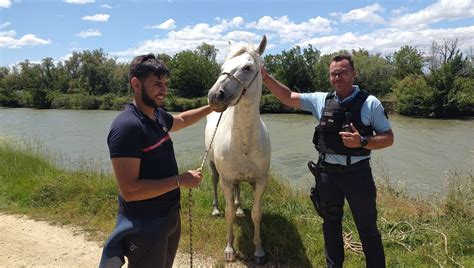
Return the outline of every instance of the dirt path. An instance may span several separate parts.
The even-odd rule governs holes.
[[[54,226],[46,222],[33,220],[24,216],[9,215],[0,213],[0,267],[98,267],[98,263],[102,249],[99,243],[87,240],[83,232],[76,228],[60,226]],[[188,266],[188,255],[178,253],[174,266],[179,267],[183,267]],[[194,263],[197,267],[210,266],[214,263],[212,260],[194,257]]]

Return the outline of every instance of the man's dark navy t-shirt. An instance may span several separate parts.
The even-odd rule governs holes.
[[[112,123],[107,140],[111,158],[126,157],[141,158],[139,180],[156,179],[161,179],[173,176],[178,174],[178,167],[175,156],[173,145],[168,130],[172,128],[173,120],[172,115],[159,108],[155,110],[156,121],[151,119],[136,108],[134,104],[129,104],[125,110],[119,114]],[[179,208],[180,194],[179,188],[159,196],[146,200],[127,202],[119,194],[119,212],[128,217],[137,218],[153,218],[167,215],[172,210]]]

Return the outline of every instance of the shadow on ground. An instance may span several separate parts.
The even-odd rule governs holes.
[[[297,229],[294,224],[282,216],[275,214],[263,213],[262,218],[261,230],[262,236],[262,244],[267,256],[267,263],[262,267],[276,267],[287,266],[296,267],[312,267],[311,263],[306,255],[304,246]],[[253,262],[254,247],[253,242],[253,223],[251,219],[251,210],[245,209],[245,217],[236,219],[234,227],[235,236],[235,249],[238,254],[238,259],[250,267],[255,266]],[[241,232],[240,236],[237,232],[239,228]]]

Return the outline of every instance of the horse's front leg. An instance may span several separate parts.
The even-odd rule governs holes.
[[[213,188],[214,192],[213,199],[213,204],[212,202],[213,209],[212,214],[213,216],[217,216],[220,215],[220,212],[218,208],[218,201],[217,190],[219,178],[219,175],[216,167],[214,162],[212,161],[210,161],[211,172],[212,176]]]
[[[236,260],[235,253],[233,246],[234,237],[233,230],[233,224],[235,217],[235,206],[233,200],[233,189],[232,184],[228,182],[225,178],[222,178],[221,183],[221,187],[225,198],[226,206],[225,213],[227,228],[227,243],[226,247],[224,251],[224,261],[232,262]]]
[[[251,215],[254,226],[254,235],[253,242],[255,246],[255,254],[254,252],[255,260],[255,265],[262,265],[266,262],[265,253],[262,247],[262,243],[260,231],[260,227],[262,215],[262,209],[261,211],[263,194],[266,184],[266,178],[262,178],[261,180],[256,182],[253,187],[254,189],[254,203],[252,208]]]
[[[238,184],[234,184],[234,203],[236,207],[236,216],[240,218],[245,216],[243,209],[241,208],[241,204],[240,187],[240,183],[236,183]]]

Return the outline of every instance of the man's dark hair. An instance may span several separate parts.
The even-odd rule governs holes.
[[[354,63],[351,55],[349,54],[343,53],[345,54],[340,54],[335,56],[331,59],[330,63],[334,62],[338,62],[344,60],[348,60],[352,69],[354,70]]]
[[[137,77],[141,81],[151,74],[156,76],[156,77],[160,78],[164,75],[169,76],[170,72],[163,61],[155,57],[155,55],[150,53],[151,54],[137,56],[133,59],[130,65],[129,74],[129,82],[133,77]]]

